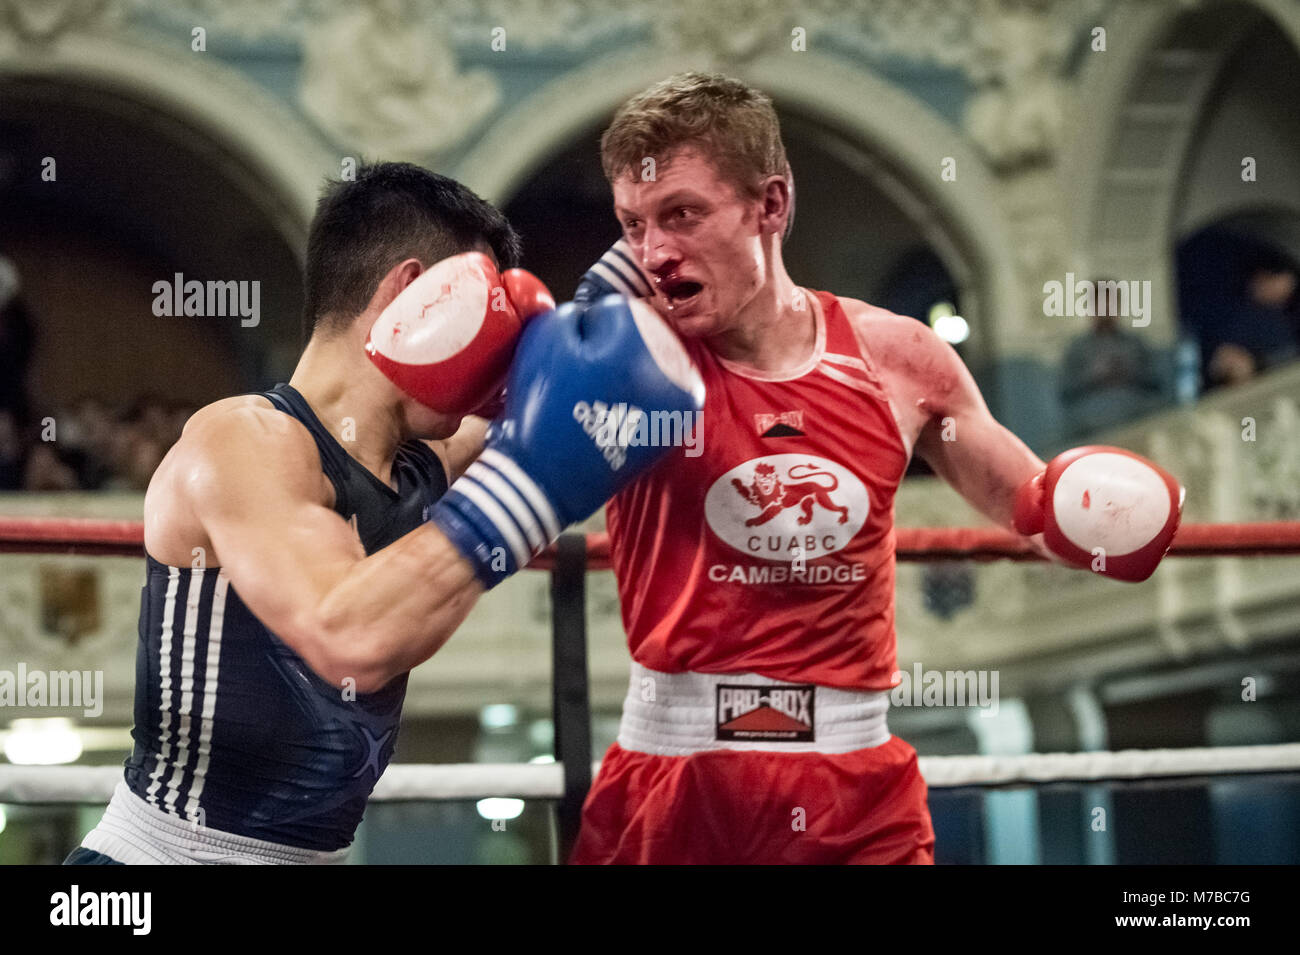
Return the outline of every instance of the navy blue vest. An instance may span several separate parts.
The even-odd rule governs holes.
[[[334,850],[350,845],[370,794],[393,754],[407,682],[405,673],[374,693],[349,695],[318,677],[301,658],[250,612],[219,568],[195,569],[167,566],[147,556],[147,580],[142,592],[136,672],[134,750],[126,764],[125,779],[132,790],[153,805],[198,825],[253,838],[315,850]],[[368,555],[421,526],[432,504],[446,491],[447,479],[438,457],[422,442],[412,440],[398,447],[393,466],[396,492],[351,458],[320,422],[300,394],[285,383],[264,394],[280,410],[302,422],[317,443],[323,471],[336,490],[335,512],[353,522]]]

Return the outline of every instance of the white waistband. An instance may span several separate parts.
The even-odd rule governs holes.
[[[348,848],[328,852],[304,849],[241,836],[190,823],[149,804],[132,791],[124,781],[118,783],[102,820],[82,841],[83,846],[126,864],[336,864],[346,862]]]
[[[890,739],[885,717],[890,706],[888,691],[853,691],[780,681],[754,674],[661,673],[634,663],[617,741],[622,749],[658,755],[677,756],[712,750],[842,753],[878,746]],[[770,688],[787,690],[774,696]]]

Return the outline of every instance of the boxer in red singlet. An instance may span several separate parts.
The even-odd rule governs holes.
[[[1037,545],[1078,566],[1094,545],[1124,553],[1114,576],[1137,580],[1150,574],[1177,526],[1180,489],[1155,466],[1115,449],[1073,451],[1050,467],[992,418],[961,358],[925,325],[855,300],[798,287],[786,272],[780,249],[793,209],[791,176],[771,100],[735,80],[692,72],[668,79],[627,102],[602,138],[602,160],[625,237],[583,279],[578,299],[614,292],[649,297],[683,339],[705,382],[705,410],[679,437],[682,447],[610,500],[607,523],[634,668],[620,730],[588,797],[573,862],[584,863],[931,863],[934,838],[915,750],[887,729],[888,691],[895,683],[893,496],[914,452],[994,522],[1036,535]],[[1138,501],[1153,514],[1144,527],[1116,529],[1101,512]],[[1101,505],[1081,512],[1071,480],[1085,482]],[[1118,491],[1113,487],[1114,459],[1139,475]]]

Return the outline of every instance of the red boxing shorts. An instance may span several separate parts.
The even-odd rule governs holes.
[[[635,665],[618,741],[609,750],[584,807],[581,832],[570,861],[575,864],[933,864],[934,836],[927,804],[927,791],[914,748],[885,729],[888,695],[784,683],[753,675],[663,674]]]

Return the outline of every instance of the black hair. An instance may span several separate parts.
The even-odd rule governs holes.
[[[1248,277],[1252,277],[1261,272],[1271,273],[1296,272],[1300,273],[1300,268],[1295,260],[1288,252],[1274,245],[1260,245],[1250,251],[1245,260],[1246,269]]]
[[[311,331],[335,332],[344,328],[367,306],[383,276],[402,260],[414,257],[427,266],[485,243],[493,252],[502,270],[517,266],[520,256],[520,239],[501,212],[460,183],[409,163],[385,162],[361,165],[354,178],[326,182],[309,231],[304,279],[304,317]]]

